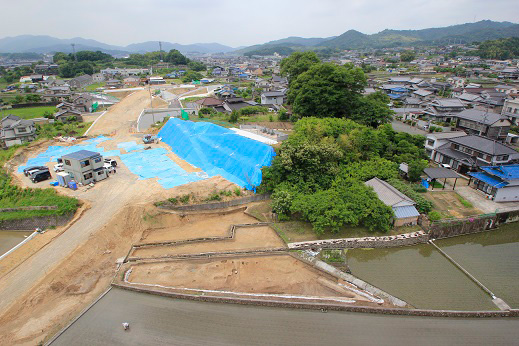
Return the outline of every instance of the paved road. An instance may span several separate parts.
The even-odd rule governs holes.
[[[426,135],[429,133],[425,131],[416,127],[413,127],[409,125],[403,123],[399,121],[393,120],[391,123],[394,130],[398,132],[405,132],[411,134],[417,134]]]
[[[453,319],[336,312],[322,313],[318,311],[259,307],[187,301],[126,291],[117,289],[112,290],[56,340],[52,345],[245,345],[467,345],[515,345],[519,337],[519,319]],[[130,331],[124,331],[121,322],[130,322]]]

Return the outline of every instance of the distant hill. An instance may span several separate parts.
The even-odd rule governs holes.
[[[142,53],[146,52],[157,51],[159,46],[157,41],[151,41],[133,44],[126,46],[118,46],[106,44],[95,40],[87,39],[78,37],[70,39],[61,39],[44,35],[19,35],[21,36],[8,37],[0,39],[0,52],[7,53],[21,53],[25,52],[50,53],[60,51],[70,53],[72,49],[71,43],[75,44],[76,51],[85,50],[99,50],[106,53],[118,55],[132,53]],[[232,51],[232,47],[227,46],[216,43],[201,43],[185,45],[167,42],[162,42],[163,50],[168,51],[172,49],[177,49],[183,53],[189,53],[193,52],[204,53],[226,53]]]
[[[319,45],[322,46],[343,49],[370,48],[383,48],[416,44],[445,44],[449,42],[460,41],[464,43],[508,37],[519,36],[519,24],[507,22],[497,22],[486,20],[481,22],[463,24],[439,28],[433,28],[418,30],[391,30],[387,29],[378,33],[371,35],[366,35],[353,30],[348,31],[332,40],[327,40]]]
[[[243,48],[234,51],[235,54],[247,54],[272,51],[274,47],[278,50],[303,50],[325,48],[340,49],[383,48],[414,45],[438,45],[456,42],[469,43],[508,37],[519,37],[519,24],[508,22],[498,22],[488,20],[445,27],[416,30],[393,30],[387,29],[375,34],[368,35],[355,30],[349,30],[339,36],[326,38],[312,38],[290,37],[261,44]]]

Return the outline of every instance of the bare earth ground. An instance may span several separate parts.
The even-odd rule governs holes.
[[[195,259],[154,263],[141,263],[132,265],[132,271],[128,282],[134,283],[155,284],[172,287],[252,293],[260,293],[333,297],[361,298],[357,295],[338,285],[338,280],[332,276],[324,275],[307,264],[288,255],[278,256],[258,256],[231,258],[207,259]]]
[[[448,215],[455,218],[462,218],[477,215],[482,213],[482,211],[473,207],[467,207],[462,204],[459,199],[458,194],[452,191],[432,191],[424,194],[423,195],[426,199],[434,203],[435,209],[441,212],[447,216]]]
[[[240,210],[227,213],[203,214],[186,215],[178,214],[162,214],[155,216],[151,222],[153,227],[144,231],[139,243],[152,243],[172,241],[178,241],[196,238],[226,236],[229,234],[229,229],[231,224],[241,224],[258,222],[253,218],[245,214]]]
[[[173,255],[202,253],[211,252],[221,252],[247,250],[253,250],[277,248],[285,247],[286,245],[270,227],[266,226],[259,226],[257,227],[252,227],[236,228],[234,239],[230,239],[215,241],[207,241],[174,245],[143,247],[136,248],[132,253],[130,257],[147,258],[153,258]]]
[[[64,229],[51,230],[35,238],[2,261],[0,287],[0,336],[0,345],[24,344],[33,345],[48,338],[102,292],[107,287],[115,272],[115,260],[125,256],[133,243],[139,240],[144,229],[150,228],[150,224],[144,225],[151,203],[176,195],[192,193],[203,197],[215,190],[232,184],[220,177],[213,178],[165,190],[154,179],[138,180],[121,162],[116,174],[97,184],[91,189],[81,188],[76,191],[68,189],[59,189],[60,193],[78,197],[90,208],[84,211],[81,218]],[[146,98],[141,94],[137,93],[123,100],[109,110],[94,128],[99,134],[104,132],[100,124],[102,119],[107,127],[122,128],[117,134],[119,139],[134,138],[129,132],[132,115],[136,119],[141,110],[132,108],[146,105]],[[13,159],[13,169],[51,144],[57,145],[51,140],[22,149],[22,154]],[[33,184],[20,174],[13,174],[15,183],[32,187],[48,187],[48,184]]]

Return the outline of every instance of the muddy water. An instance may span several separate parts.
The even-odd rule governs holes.
[[[32,232],[18,231],[0,231],[0,256],[7,252],[12,248],[18,244],[25,239],[25,237],[29,236]]]
[[[418,308],[458,310],[496,310],[497,308],[491,301],[490,297],[429,244],[409,247],[389,249],[374,249],[368,250],[356,249],[347,251],[348,263],[352,274],[404,300]],[[519,277],[519,223],[515,223],[498,230],[436,241],[436,244],[498,296],[513,307],[519,307],[519,291],[518,287]]]
[[[446,345],[511,345],[517,342],[519,335],[519,319],[462,319],[398,316],[371,314],[336,312],[323,313],[318,311],[276,308],[268,308],[230,304],[199,302],[176,299],[113,289],[61,335],[52,345],[249,345]],[[129,331],[123,331],[122,322],[130,323]]]

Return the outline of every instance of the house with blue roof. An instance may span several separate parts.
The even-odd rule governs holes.
[[[515,165],[497,166],[490,166],[480,167],[482,172],[473,172],[469,173],[470,177],[469,185],[483,192],[496,202],[506,202],[519,201],[519,164],[513,164]]]
[[[416,225],[420,214],[415,207],[415,202],[388,183],[376,177],[365,182],[365,185],[370,186],[384,204],[392,208],[394,215],[394,226],[397,227],[409,225]]]

